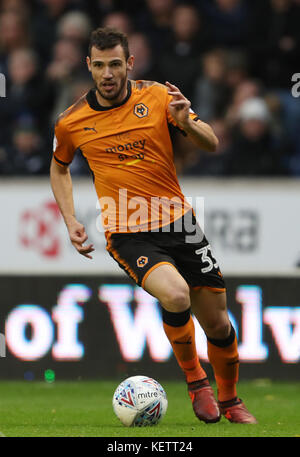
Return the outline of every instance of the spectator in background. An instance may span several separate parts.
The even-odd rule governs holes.
[[[134,28],[131,20],[128,14],[124,12],[120,11],[116,11],[110,13],[106,15],[102,22],[102,26],[104,27],[108,27],[116,29],[124,33],[129,37],[133,31]]]
[[[293,139],[294,147],[293,153],[289,159],[288,162],[288,168],[291,176],[295,176],[300,177],[300,129],[298,128],[294,133]]]
[[[239,121],[233,133],[233,142],[227,168],[227,175],[232,176],[279,176],[287,173],[285,166],[285,160],[289,152],[289,148],[284,139],[273,132],[271,122],[271,116],[267,104],[262,98],[255,97],[248,99],[242,103],[239,112]]]
[[[208,22],[207,28],[209,31],[209,37],[211,46],[216,47],[243,47],[246,45],[251,23],[251,17],[247,2],[244,0],[202,0],[201,2],[202,10]]]
[[[136,22],[138,30],[145,34],[150,41],[152,47],[155,53],[159,53],[169,34],[171,27],[171,20],[174,8],[175,8],[175,0],[145,0],[146,8],[138,16]]]
[[[208,122],[217,117],[224,115],[225,110],[230,99],[231,94],[226,84],[226,54],[224,50],[218,49],[214,49],[205,54],[202,59],[202,75],[197,78],[195,88],[194,94],[192,98],[193,102],[193,109],[203,121]]]
[[[154,61],[151,48],[149,42],[147,38],[144,34],[140,33],[134,33],[129,36],[128,40],[130,53],[134,55],[135,59],[134,68],[129,73],[129,77],[134,80],[141,79],[153,81],[157,81],[157,70]]]
[[[239,52],[216,48],[206,53],[202,59],[202,75],[197,79],[196,88],[193,101],[195,110],[201,119],[208,121],[217,117],[225,116],[226,111],[231,99],[232,94],[235,90],[245,79],[247,74],[246,69],[245,59],[241,56]]]
[[[48,64],[51,57],[53,45],[57,38],[57,24],[59,20],[66,12],[71,10],[71,0],[39,0],[38,9],[33,18],[31,26],[34,40],[33,44],[39,55],[40,61],[43,66],[43,71]]]
[[[39,71],[37,56],[31,48],[25,48],[12,51],[8,56],[7,89],[6,98],[1,99],[0,110],[0,116],[2,129],[0,135],[0,143],[6,143],[13,133],[13,127],[18,117],[26,115],[31,117],[40,131],[45,133],[49,128],[49,114],[52,104],[53,94],[48,87]]]
[[[85,0],[84,3],[87,4],[86,11],[90,11],[91,15],[91,18],[97,18],[98,25],[97,23],[94,24],[96,27],[99,26],[99,14],[101,18],[102,16],[112,12],[116,9],[116,1],[114,0]]]
[[[0,13],[9,12],[21,15],[25,20],[29,20],[32,13],[32,2],[29,0],[2,0],[0,3]]]
[[[80,11],[70,11],[61,17],[57,24],[57,33],[58,39],[63,39],[72,41],[76,44],[82,48],[82,50],[86,50],[88,46],[89,37],[92,30],[92,25],[90,20],[88,16],[84,13]]]
[[[262,97],[262,86],[259,81],[255,80],[247,79],[236,86],[232,96],[232,100],[228,107],[226,114],[225,113],[228,124],[232,127],[238,123],[240,114],[241,105],[248,99],[256,97]]]
[[[82,0],[82,5],[84,9],[89,15],[94,24],[93,28],[97,28],[102,22],[103,17],[115,12],[124,12],[132,18],[136,18],[141,10],[145,9],[145,0],[132,0],[128,1],[120,0]]]
[[[55,104],[51,118],[53,123],[58,115],[66,109],[66,107],[73,103],[72,92],[72,85],[76,80],[88,79],[88,71],[85,62],[85,55],[82,50],[73,41],[61,39],[54,44],[52,59],[46,70],[46,75],[48,80],[55,87],[56,95]]]
[[[96,18],[95,27],[99,27],[100,18],[114,11],[118,8],[120,1],[112,0],[84,0],[84,4],[86,4],[86,11],[90,11],[91,18]],[[121,0],[122,3],[131,3],[131,1],[129,2],[125,2]]]
[[[300,167],[299,166],[300,147],[298,132],[298,128],[300,120],[300,108],[299,99],[293,97],[291,93],[291,78],[293,74],[299,72],[300,38],[300,0],[270,0],[267,4],[261,2],[256,6],[255,13],[255,23],[256,27],[251,38],[251,44],[249,47],[249,53],[251,60],[251,71],[253,75],[263,81],[266,86],[273,92],[280,101],[282,116],[281,121],[286,131],[294,143],[295,155],[291,161],[290,169],[292,174],[299,174]]]
[[[261,1],[257,7],[256,6],[254,19],[255,27],[253,31],[249,45],[249,50],[251,58],[251,71],[253,75],[263,80],[268,87],[275,88],[290,88],[291,75],[296,71],[299,62],[300,48],[300,5],[290,0],[271,0],[267,3]]]
[[[12,142],[6,147],[9,166],[9,172],[21,176],[48,174],[49,170],[50,158],[42,137],[33,120],[29,116],[25,117],[20,118],[14,127],[14,131],[12,137]]]
[[[14,51],[25,47],[29,45],[30,41],[30,36],[27,24],[24,18],[21,14],[9,11],[11,12],[5,12],[0,15],[0,72],[7,74],[7,58],[9,54]]]
[[[226,83],[229,88],[233,91],[237,86],[247,79],[249,75],[248,68],[248,61],[247,57],[244,52],[236,50],[226,49]]]
[[[5,176],[10,174],[13,173],[12,168],[9,162],[8,152],[6,147],[0,143],[0,176],[3,175]]]
[[[230,129],[226,122],[223,118],[217,118],[209,122],[214,131],[219,141],[218,147],[214,153],[207,153],[200,151],[196,148],[187,155],[186,154],[183,166],[183,171],[185,175],[194,176],[220,176],[224,175],[227,167],[227,162],[231,152],[232,140]]]
[[[199,58],[206,45],[204,35],[202,28],[202,23],[197,10],[194,6],[181,4],[174,8],[171,18],[171,31],[164,47],[162,45],[158,64],[158,68],[161,82],[169,81],[178,86],[188,99],[192,99],[194,92],[195,85],[199,70]]]
[[[234,127],[239,122],[240,110],[242,105],[245,101],[254,97],[258,97],[263,98],[269,110],[272,120],[272,127],[274,131],[276,130],[281,135],[286,134],[285,121],[286,114],[282,103],[276,92],[269,91],[265,88],[260,80],[251,79],[247,79],[238,84],[233,93],[232,100],[228,107],[226,115],[226,119],[229,126]]]
[[[31,119],[32,129],[43,137],[43,143],[35,142],[51,150],[52,136],[52,120],[91,87],[85,63],[86,43],[90,28],[102,25],[114,27],[128,34],[131,51],[137,56],[136,67],[129,77],[162,81],[169,80],[182,89],[192,103],[192,107],[199,117],[211,123],[220,137],[218,155],[209,157],[190,146],[180,134],[174,134],[176,162],[179,172],[207,174],[229,173],[225,158],[231,157],[231,132],[234,137],[234,147],[236,151],[237,138],[243,138],[249,148],[249,134],[246,141],[240,116],[240,109],[244,102],[254,97],[263,97],[272,116],[272,123],[265,122],[265,129],[278,151],[280,143],[285,145],[284,130],[294,143],[293,155],[280,153],[286,173],[300,175],[299,99],[291,96],[291,75],[298,72],[300,32],[300,0],[196,0],[185,2],[178,0],[132,0],[128,3],[121,0],[0,0],[0,71],[7,76],[7,98],[1,98],[0,109],[0,174],[7,168],[7,151],[17,150],[13,138],[14,126],[22,124],[22,138],[25,128],[19,119]],[[75,162],[75,173],[82,174],[81,162]],[[235,168],[243,168],[236,162]]]
[[[96,0],[96,3],[95,0],[92,0],[92,2],[97,4],[97,6],[101,11],[106,13],[113,10],[115,7],[115,1],[113,0]]]

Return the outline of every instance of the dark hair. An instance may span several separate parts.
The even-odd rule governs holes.
[[[129,57],[129,52],[128,41],[127,36],[123,33],[111,28],[106,27],[104,28],[98,28],[91,33],[90,41],[88,51],[89,58],[91,55],[91,50],[94,45],[98,49],[102,50],[111,49],[120,44],[122,46],[126,60],[126,62]]]

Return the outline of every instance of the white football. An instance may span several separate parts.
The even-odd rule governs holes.
[[[168,403],[166,394],[162,386],[155,379],[145,376],[133,376],[124,380],[116,389],[113,396],[113,408],[116,415],[124,426],[148,426],[157,425],[164,416],[167,410]]]

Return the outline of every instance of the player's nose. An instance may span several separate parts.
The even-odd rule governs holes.
[[[104,68],[103,73],[103,78],[108,79],[112,78],[113,76],[110,68],[108,66]]]

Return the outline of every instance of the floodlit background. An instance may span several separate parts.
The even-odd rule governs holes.
[[[128,34],[131,52],[135,55],[136,65],[129,78],[173,82],[191,100],[193,109],[200,118],[212,125],[220,141],[218,149],[213,155],[200,151],[175,132],[173,136],[176,166],[183,191],[196,204],[199,198],[205,203],[203,224],[227,282],[230,314],[239,336],[242,378],[296,378],[300,357],[300,68],[300,0],[200,0],[180,2],[173,0],[133,0],[127,1],[99,0],[1,0],[0,5],[0,70],[1,75],[0,122],[0,206],[1,210],[0,303],[0,332],[5,335],[6,347],[1,346],[0,377],[31,380],[78,379],[113,377],[144,373],[159,377],[180,378],[180,373],[162,329],[159,305],[155,300],[132,283],[105,252],[104,235],[95,228],[99,211],[89,172],[78,154],[71,166],[77,218],[85,225],[90,240],[96,247],[93,262],[79,256],[70,244],[67,233],[50,189],[49,168],[52,153],[53,127],[56,117],[92,86],[85,62],[90,31],[99,26],[113,26]],[[201,330],[197,327],[199,356],[206,362],[206,342]]]

